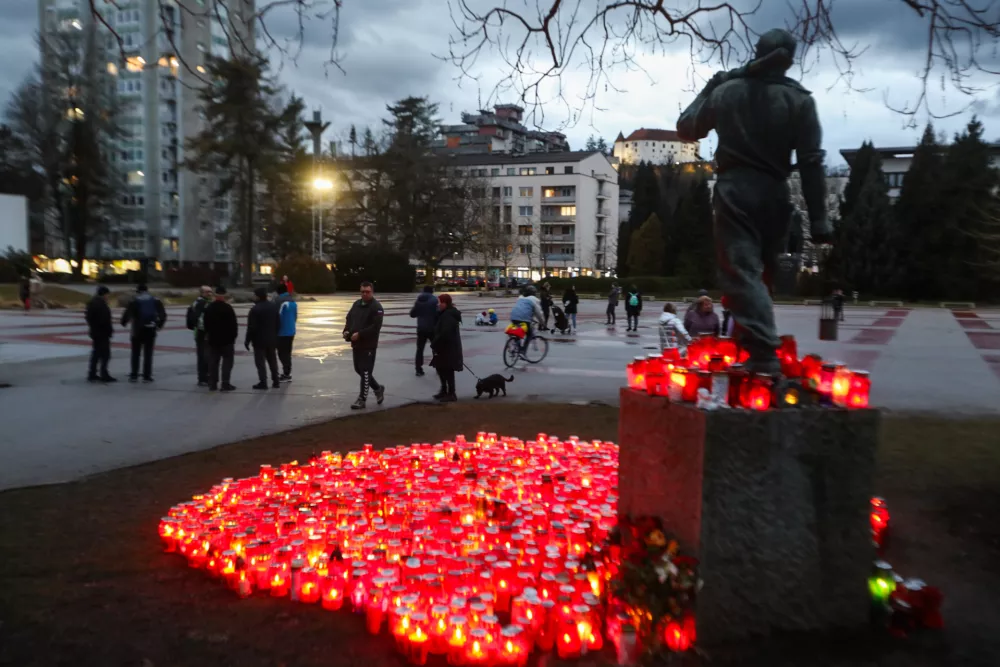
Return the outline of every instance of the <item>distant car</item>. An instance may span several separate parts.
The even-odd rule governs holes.
[[[482,284],[482,279],[475,277],[468,277],[465,283],[465,287],[475,288],[479,288]]]
[[[487,282],[487,289],[497,289],[502,287],[501,280],[500,278],[490,278]]]

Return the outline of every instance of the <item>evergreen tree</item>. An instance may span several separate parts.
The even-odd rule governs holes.
[[[656,173],[651,165],[643,162],[638,165],[635,175],[633,194],[633,204],[627,222],[622,224],[619,230],[617,257],[617,271],[620,276],[627,276],[632,269],[629,263],[630,249],[633,235],[646,220],[659,209],[660,199]]]
[[[692,284],[704,288],[713,286],[716,279],[716,266],[713,236],[713,213],[710,192],[706,178],[700,178],[682,199],[676,216],[678,237],[675,244],[679,251],[676,269],[676,275],[688,278]]]
[[[917,299],[937,296],[935,283],[938,266],[942,227],[942,184],[945,179],[943,151],[936,138],[932,126],[928,125],[914,154],[910,167],[905,176],[899,197],[894,206],[900,262],[900,293],[910,299]]]
[[[961,300],[973,300],[981,293],[980,277],[976,267],[982,264],[982,252],[976,237],[989,222],[994,208],[995,192],[998,183],[997,172],[992,166],[989,144],[983,141],[983,126],[975,116],[963,132],[956,136],[944,159],[943,216],[941,223],[941,235],[936,246],[938,256],[936,276],[938,280],[936,291],[940,297]]]
[[[282,260],[294,256],[307,256],[311,253],[312,237],[312,203],[316,194],[309,185],[315,177],[313,159],[307,154],[303,118],[305,106],[302,99],[293,95],[286,105],[275,110],[282,122],[278,129],[274,155],[262,168],[262,180],[267,184],[267,194],[264,199],[262,236],[271,242],[275,259]]]
[[[662,224],[654,211],[646,220],[632,235],[627,263],[630,275],[645,276],[652,276],[659,275],[663,262]]]
[[[218,197],[236,191],[239,215],[236,226],[239,235],[243,287],[252,287],[253,269],[257,261],[255,240],[257,236],[257,182],[279,151],[278,133],[287,120],[273,110],[269,102],[276,92],[266,77],[268,66],[267,59],[252,55],[242,55],[229,60],[211,57],[206,60],[207,75],[215,83],[199,89],[198,94],[205,117],[202,131],[188,140],[186,149],[191,156],[186,165],[193,171],[217,176],[219,185],[214,194]]]
[[[356,156],[356,150],[358,143],[358,138],[357,134],[356,127],[352,124],[349,131],[349,143],[351,146],[351,154],[352,158]]]
[[[834,248],[828,260],[828,272],[848,289],[874,296],[886,294],[897,284],[897,270],[893,212],[888,197],[888,188],[881,169],[881,161],[876,157],[871,163],[865,180],[853,203],[852,211],[835,229]]]
[[[871,142],[864,141],[850,165],[850,172],[840,205],[840,219],[846,218],[853,209],[860,192],[867,179],[870,170],[876,165],[881,169],[881,162]]]

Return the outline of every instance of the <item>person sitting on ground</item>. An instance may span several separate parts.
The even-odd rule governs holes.
[[[496,314],[495,309],[492,308],[488,309],[488,313],[489,325],[493,326],[498,323],[498,317]]]
[[[668,302],[663,307],[663,312],[659,320],[659,330],[660,346],[662,350],[678,348],[681,356],[685,356],[687,347],[691,340],[691,336],[678,316],[674,305]]]
[[[721,326],[718,315],[714,312],[712,299],[708,296],[703,296],[698,299],[696,308],[687,312],[684,320],[684,324],[689,334],[693,337],[704,335],[719,335]]]
[[[489,317],[488,312],[485,310],[476,315],[475,325],[480,326],[485,326],[489,325]]]

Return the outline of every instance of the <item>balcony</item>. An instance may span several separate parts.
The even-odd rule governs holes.
[[[544,256],[545,261],[550,262],[571,262],[575,261],[575,256],[571,254],[548,254]]]
[[[608,211],[598,210],[596,214],[597,219],[598,218],[606,218],[610,215]]]
[[[575,243],[575,234],[547,234],[543,233],[540,239],[544,242],[571,243]]]
[[[540,218],[543,223],[550,222],[557,223],[566,222],[575,223],[576,219],[576,215],[544,214]]]
[[[598,200],[606,200],[610,199],[610,196],[602,192],[598,192],[597,197]]]
[[[560,195],[546,196],[544,190],[543,192],[541,200],[543,204],[548,203],[576,203],[576,198],[575,193],[571,195]]]

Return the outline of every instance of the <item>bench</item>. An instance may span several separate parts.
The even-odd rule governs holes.
[[[976,307],[975,303],[971,302],[941,302],[939,307],[954,310],[974,310]]]

